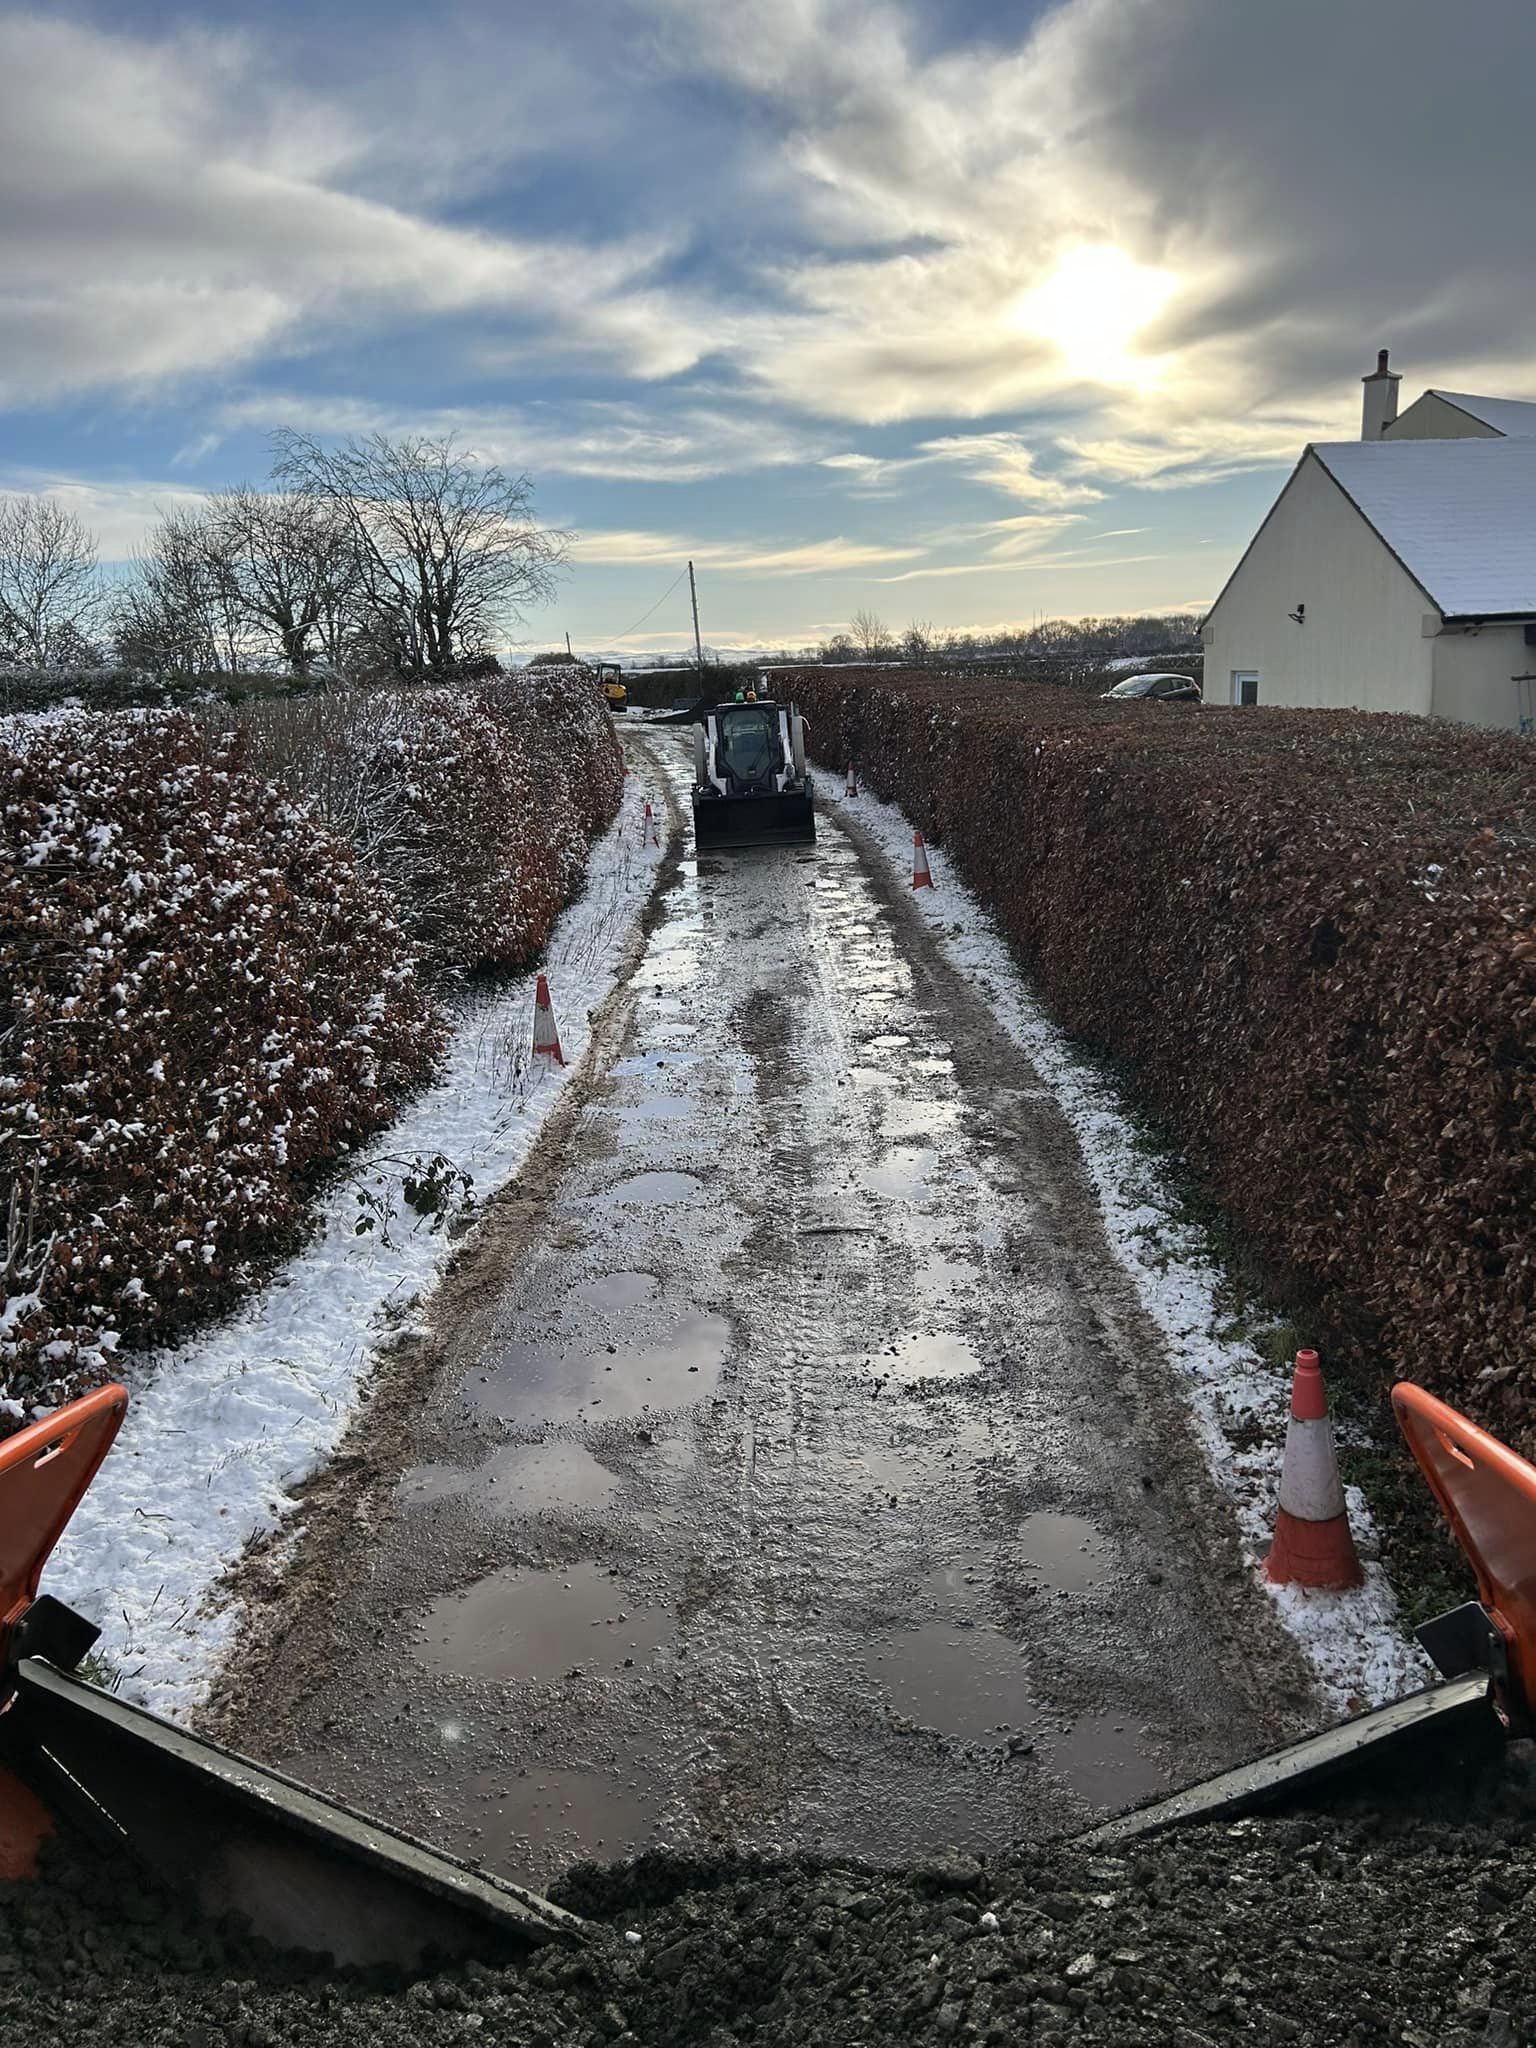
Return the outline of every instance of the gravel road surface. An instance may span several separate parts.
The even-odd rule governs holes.
[[[821,1855],[885,1863],[1041,1841],[1268,1745],[1309,1714],[1298,1658],[1242,1572],[1226,1516],[1194,1454],[1161,1350],[1105,1240],[1073,1139],[1042,1082],[939,950],[875,852],[829,803],[817,847],[670,861],[644,951],[600,1026],[578,1091],[435,1305],[433,1342],[397,1370],[315,1505],[308,1552],[265,1610],[220,1704],[218,1731],[332,1792],[496,1870],[543,1885],[581,1856],[609,1860],[661,1844],[682,1854]],[[684,808],[688,767],[673,741],[630,741],[656,751]]]

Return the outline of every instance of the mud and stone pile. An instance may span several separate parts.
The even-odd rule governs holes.
[[[594,1922],[584,1947],[546,1949],[514,1969],[469,1965],[402,1987],[380,1988],[272,1954],[183,1915],[118,1867],[57,1858],[44,1880],[0,1894],[0,2038],[11,2048],[37,2043],[132,2044],[132,2048],[435,2048],[474,2043],[477,2048],[744,2048],[744,2044],[877,2048],[890,2043],[1112,2043],[1121,2048],[1207,2048],[1233,2041],[1321,2048],[1392,2043],[1407,2048],[1509,2048],[1536,2039],[1536,1950],[1529,1938],[1528,1902],[1536,1886],[1536,1833],[1528,1809],[1476,1820],[1311,1816],[1210,1826],[1107,1855],[1055,1849],[988,1863],[960,1855],[896,1873],[811,1865],[706,1867],[654,1855],[620,1868],[572,1872],[559,1896]]]

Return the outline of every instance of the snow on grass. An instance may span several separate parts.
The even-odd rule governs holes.
[[[1422,1686],[1431,1668],[1400,1622],[1395,1596],[1376,1552],[1376,1530],[1359,1488],[1345,1490],[1365,1574],[1364,1587],[1344,1593],[1273,1587],[1257,1571],[1273,1533],[1290,1388],[1290,1372],[1267,1361],[1248,1339],[1222,1327],[1219,1271],[1203,1232],[1182,1214],[1179,1199],[1115,1088],[1073,1049],[1030,990],[989,913],[929,847],[937,887],[913,895],[951,961],[988,1000],[1000,1022],[1050,1087],[1076,1134],[1113,1249],[1132,1278],[1143,1306],[1163,1333],[1182,1378],[1193,1430],[1215,1482],[1232,1501],[1247,1562],[1308,1658],[1325,1705],[1340,1713],[1380,1704]],[[867,829],[899,876],[911,875],[913,827],[898,809],[867,794],[845,799],[837,773],[833,803]]]
[[[293,1489],[325,1464],[353,1414],[376,1347],[400,1330],[454,1248],[447,1233],[406,1206],[404,1184],[418,1161],[442,1155],[441,1183],[466,1173],[480,1202],[516,1172],[579,1063],[590,1037],[589,1015],[607,998],[651,889],[663,850],[641,844],[641,813],[649,797],[667,834],[664,776],[634,753],[618,820],[591,852],[586,891],[557,924],[545,960],[567,1067],[529,1057],[535,974],[502,984],[493,995],[463,1000],[439,1077],[366,1147],[319,1203],[314,1238],[233,1318],[124,1372],[134,1392],[124,1430],[47,1567],[46,1588],[103,1626],[100,1654],[120,1673],[122,1694],[177,1717],[201,1701],[239,1625],[238,1611],[217,1589],[250,1540],[273,1529],[294,1512]]]

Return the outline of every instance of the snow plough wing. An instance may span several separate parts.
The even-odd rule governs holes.
[[[815,839],[813,791],[805,756],[805,721],[794,706],[749,692],[742,699],[695,708],[695,778],[692,801],[696,849],[701,852],[725,848],[810,843]]]
[[[1498,1759],[1506,1739],[1536,1734],[1536,1469],[1487,1432],[1418,1386],[1400,1382],[1391,1398],[1400,1427],[1472,1570],[1479,1596],[1420,1626],[1414,1633],[1441,1676],[1440,1682],[1103,1823],[1080,1839],[1085,1847],[1107,1848],[1178,1825],[1296,1807],[1364,1794],[1388,1801],[1404,1787],[1417,1794],[1427,1781],[1446,1796],[1476,1781]]]
[[[233,1913],[274,1945],[328,1955],[339,1964],[412,1968],[438,1958],[511,1956],[537,1943],[579,1937],[583,1923],[530,1892],[481,1872],[117,1697],[76,1674],[100,1630],[38,1588],[44,1564],[118,1434],[127,1406],[126,1390],[110,1385],[31,1425],[0,1445],[0,1881],[30,1876],[49,1836],[62,1834],[71,1845],[126,1849],[161,1882],[213,1918]]]

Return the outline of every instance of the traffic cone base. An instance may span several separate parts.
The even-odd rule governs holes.
[[[540,973],[537,979],[532,1049],[534,1057],[547,1057],[562,1067],[566,1064],[561,1047],[546,974]]]
[[[1269,1582],[1345,1590],[1364,1581],[1349,1523],[1317,1353],[1304,1350],[1297,1355],[1280,1488],[1276,1533],[1263,1569]]]
[[[926,850],[921,833],[914,831],[913,872],[912,886],[914,890],[923,887],[933,888],[934,884]]]
[[[1295,1584],[1310,1588],[1345,1589],[1363,1584],[1363,1575],[1346,1514],[1324,1521],[1309,1521],[1280,1510],[1275,1536],[1264,1566],[1264,1576],[1274,1584]]]

